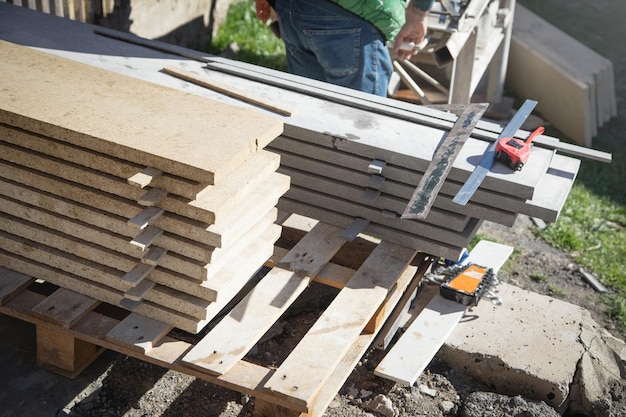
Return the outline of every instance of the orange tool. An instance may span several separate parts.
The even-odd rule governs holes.
[[[534,131],[524,140],[515,138],[507,137],[498,140],[495,152],[496,159],[506,164],[516,171],[520,171],[529,158],[533,139],[544,132],[544,127],[539,127]]]

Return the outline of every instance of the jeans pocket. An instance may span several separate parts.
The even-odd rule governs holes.
[[[360,55],[360,42],[361,28],[357,28],[324,30],[314,29],[305,29],[304,34],[307,40],[307,46],[316,56],[319,62],[327,73],[340,77],[353,74],[359,71]]]

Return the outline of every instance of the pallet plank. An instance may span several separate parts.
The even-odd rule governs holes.
[[[148,318],[135,313],[131,313],[106,334],[105,338],[130,349],[137,350],[144,353],[153,348],[173,327],[153,319]]]
[[[417,251],[385,242],[381,242],[358,270],[348,284],[338,295],[275,373],[265,386],[277,396],[281,396],[293,404],[293,408],[303,412],[308,412],[313,400],[337,364],[346,353],[389,293],[390,289],[409,264]],[[302,375],[301,369],[306,369],[306,375]]]
[[[182,359],[187,364],[215,374],[224,374],[239,360],[243,357],[303,291],[346,241],[341,236],[341,229],[319,222],[298,244],[282,258],[278,265],[288,266],[289,270],[278,267],[273,268],[235,308],[201,341]]]
[[[29,276],[0,266],[0,306],[3,305],[11,299],[14,295],[30,285],[34,280],[34,278]]]
[[[100,304],[100,301],[63,288],[60,288],[32,309],[32,314],[43,320],[65,328],[69,328],[87,314]]]

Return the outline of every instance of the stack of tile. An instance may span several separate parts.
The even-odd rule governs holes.
[[[285,132],[269,144],[268,149],[281,155],[280,171],[291,177],[291,189],[279,200],[279,208],[348,229],[345,236],[353,236],[359,229],[368,235],[449,259],[458,259],[485,220],[512,227],[519,214],[540,218],[547,222],[556,221],[571,189],[580,166],[580,160],[556,153],[556,149],[579,156],[584,148],[568,149],[558,139],[542,135],[535,139],[531,157],[519,173],[501,163],[496,163],[467,205],[459,205],[452,201],[492,143],[502,131],[503,126],[480,120],[457,156],[425,220],[408,220],[400,218],[441,143],[457,121],[456,115],[435,109],[380,97],[226,59],[213,58],[207,68],[252,80],[245,88],[256,93],[272,88],[271,97],[278,97],[294,110],[294,115],[285,121]],[[524,139],[531,133],[520,130],[515,136]]]
[[[289,189],[289,178],[278,172],[279,156],[262,149],[284,129],[281,120],[254,110],[234,107],[2,41],[0,47],[2,73],[0,105],[0,265],[103,301],[117,305],[195,334],[233,298],[271,255],[281,230],[275,223],[278,199]]]
[[[591,147],[593,138],[604,124],[617,115],[617,110],[613,66],[612,62],[551,24],[518,3],[515,8],[515,15],[507,76],[507,84],[518,94],[538,101],[538,110],[542,116],[578,144]]]
[[[511,227],[520,213],[550,221],[556,221],[580,167],[580,160],[561,155],[554,155],[553,151],[536,147],[522,172],[513,175],[510,168],[497,163],[491,172],[500,174],[487,179],[485,187],[480,187],[467,205],[463,206],[451,201],[465,182],[459,171],[452,171],[444,183],[427,217],[423,220],[404,219],[400,218],[425,171],[402,161],[402,154],[393,154],[385,149],[372,147],[367,152],[358,141],[343,140],[309,132],[305,134],[282,135],[270,144],[269,149],[281,155],[281,172],[290,175],[292,186],[279,203],[279,208],[315,218],[324,222],[343,227],[352,225],[355,218],[361,218],[365,233],[396,243],[449,259],[458,259],[485,219]],[[460,154],[454,166],[462,166],[482,155],[469,143]]]

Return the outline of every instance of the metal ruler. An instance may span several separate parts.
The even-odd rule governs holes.
[[[437,195],[449,173],[456,158],[476,125],[488,107],[488,103],[479,103],[465,106],[461,114],[434,154],[433,158],[413,194],[404,212],[401,216],[402,219],[423,219],[427,217]]]
[[[488,148],[481,160],[463,186],[454,197],[453,202],[464,206],[471,198],[493,166],[495,159],[495,149],[499,140],[505,137],[513,137],[517,131],[532,112],[538,102],[531,100],[526,100],[508,124],[507,124],[498,137]]]

